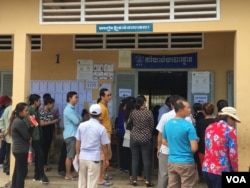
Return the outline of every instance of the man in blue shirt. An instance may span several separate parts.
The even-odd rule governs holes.
[[[162,115],[170,111],[171,111],[170,96],[168,96],[165,101],[165,104],[164,104],[159,108],[158,113],[158,123],[160,120]]]
[[[75,146],[76,142],[75,135],[78,127],[81,122],[82,119],[80,115],[76,113],[75,106],[78,101],[78,96],[76,92],[72,91],[71,91],[67,93],[67,101],[68,103],[64,109],[63,114],[64,126],[63,137],[66,144],[67,155],[65,163],[66,168],[66,172],[65,179],[68,180],[74,180],[75,178],[75,176],[71,176],[71,168],[76,151],[75,150]]]
[[[176,188],[187,187],[194,188],[197,184],[197,173],[193,155],[198,149],[198,144],[197,142],[198,138],[194,126],[189,122],[184,119],[186,117],[190,115],[191,111],[190,107],[188,102],[184,100],[179,100],[175,103],[174,107],[176,114],[175,118],[171,119],[164,125],[163,134],[163,139],[165,139],[169,149],[168,166],[169,180],[168,184],[168,188]]]

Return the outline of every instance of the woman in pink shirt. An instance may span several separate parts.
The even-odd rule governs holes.
[[[221,188],[221,178],[222,172],[238,171],[238,156],[237,147],[236,130],[235,128],[236,122],[241,122],[238,116],[235,108],[231,107],[224,107],[219,114],[218,121],[209,125],[206,130],[205,135],[205,154],[204,161],[202,166],[203,176],[209,188]]]

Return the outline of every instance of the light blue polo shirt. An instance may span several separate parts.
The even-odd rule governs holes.
[[[81,116],[77,113],[74,106],[69,103],[68,103],[64,109],[63,113],[64,127],[63,136],[64,140],[70,137],[74,137],[76,133],[78,127],[82,120]]]
[[[101,145],[105,145],[110,143],[110,140],[107,134],[106,130],[104,126],[100,124],[98,120],[91,118],[91,119],[80,124],[78,128],[75,136],[78,141],[81,141],[79,159],[84,160],[96,161],[100,161],[101,159]]]
[[[169,150],[168,162],[173,163],[193,163],[194,161],[193,152],[192,154],[191,148],[190,141],[198,139],[194,126],[189,122],[184,119],[180,118],[174,118],[170,120],[164,125],[163,133],[162,131],[163,137],[165,139],[166,139],[168,144]]]

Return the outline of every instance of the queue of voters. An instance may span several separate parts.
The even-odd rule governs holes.
[[[0,162],[5,174],[10,176],[10,155],[14,155],[15,161],[11,184],[11,188],[25,188],[25,179],[28,173],[28,155],[31,151],[33,155],[31,161],[34,165],[33,181],[38,181],[44,184],[50,184],[50,178],[46,173],[52,170],[49,159],[49,153],[56,135],[62,134],[63,142],[58,162],[58,172],[64,180],[77,181],[78,188],[94,188],[100,186],[113,186],[112,176],[108,174],[112,158],[112,134],[117,135],[119,142],[119,172],[127,174],[128,183],[132,186],[136,186],[142,182],[147,187],[170,188],[178,188],[185,187],[196,188],[199,182],[204,182],[208,188],[222,188],[222,172],[238,172],[238,164],[236,124],[241,122],[236,109],[229,106],[225,100],[219,100],[216,105],[208,102],[202,104],[196,103],[191,106],[187,100],[178,95],[172,95],[167,97],[165,102],[162,106],[157,108],[157,113],[147,107],[147,100],[143,95],[135,97],[131,96],[124,98],[120,103],[116,119],[113,123],[109,115],[108,104],[112,98],[111,92],[103,87],[99,92],[99,97],[95,104],[90,105],[89,109],[83,109],[81,114],[77,112],[75,106],[78,102],[78,93],[74,91],[69,91],[66,96],[67,104],[64,109],[62,118],[55,104],[55,100],[48,92],[41,97],[37,94],[30,94],[27,102],[20,102],[13,107],[11,98],[7,96],[0,96],[1,114],[0,122],[1,136]],[[154,162],[152,157],[154,153],[157,157],[158,165],[157,182],[152,182],[152,166]],[[58,125],[63,121],[63,129]],[[116,131],[112,131],[114,123]]]

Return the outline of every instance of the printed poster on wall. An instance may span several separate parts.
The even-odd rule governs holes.
[[[119,88],[119,97],[124,97],[124,98],[128,97],[132,95],[132,90],[130,89]]]
[[[113,78],[113,74],[114,68],[113,64],[94,64],[93,67],[93,79],[96,80],[112,80]]]
[[[77,60],[77,80],[91,80],[93,77],[93,60],[81,59],[79,60]]]
[[[192,72],[192,93],[209,93],[210,91],[210,87],[209,89],[210,83],[210,73],[208,72]]]

